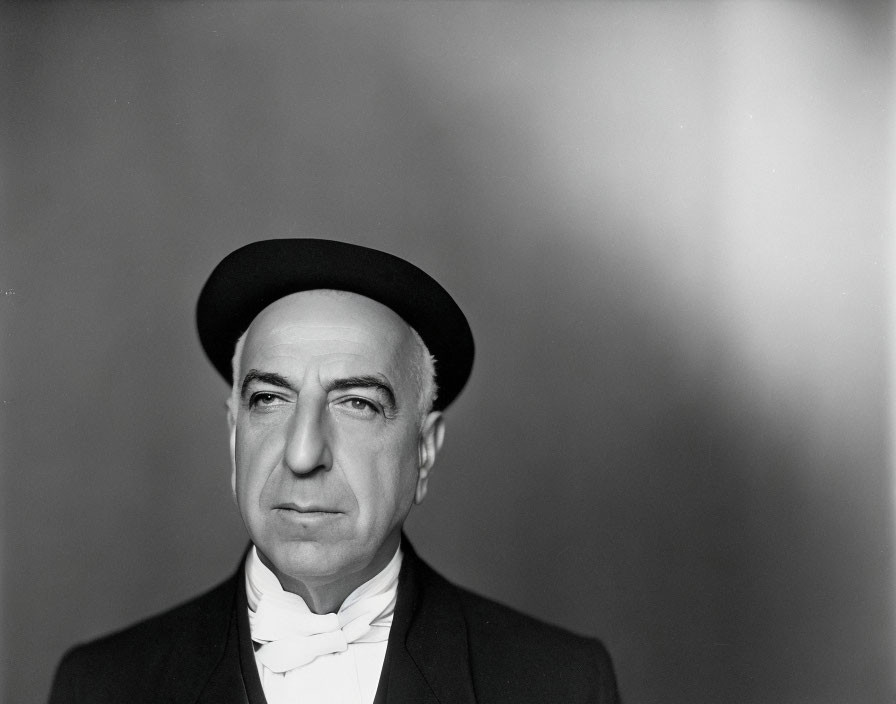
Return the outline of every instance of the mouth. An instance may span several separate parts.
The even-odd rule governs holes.
[[[274,506],[275,511],[300,516],[306,516],[311,517],[315,516],[336,515],[343,513],[333,508],[315,504],[311,504],[301,505],[293,503],[284,503]]]

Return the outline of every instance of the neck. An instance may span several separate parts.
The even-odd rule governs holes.
[[[300,596],[313,614],[336,613],[349,595],[363,584],[377,575],[388,565],[398,548],[400,541],[400,534],[385,542],[367,565],[360,570],[328,578],[300,578],[285,573],[278,568],[261,550],[257,550],[258,557],[265,566],[272,571],[277,578],[283,590]]]

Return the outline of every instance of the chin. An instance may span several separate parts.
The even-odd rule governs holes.
[[[345,550],[339,545],[316,541],[290,541],[273,545],[270,550],[260,548],[277,569],[281,573],[299,581],[337,577],[363,568],[365,563],[362,557]]]

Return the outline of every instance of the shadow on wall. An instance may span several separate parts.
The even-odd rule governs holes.
[[[472,385],[450,417],[445,476],[437,474],[425,516],[415,516],[412,533],[424,552],[462,582],[575,630],[603,636],[611,646],[625,691],[637,701],[835,701],[840,697],[871,701],[886,690],[891,642],[886,613],[868,605],[889,603],[888,571],[879,560],[888,553],[886,450],[884,428],[868,429],[867,444],[837,428],[820,438],[814,408],[795,409],[774,385],[754,376],[709,323],[699,337],[684,339],[674,321],[658,319],[644,281],[600,265],[599,246],[590,257],[544,248],[492,277],[493,290],[503,289],[505,300],[489,309],[492,319],[475,321],[481,351]],[[844,684],[831,683],[829,667],[834,660]],[[883,416],[883,399],[858,401],[869,404]]]

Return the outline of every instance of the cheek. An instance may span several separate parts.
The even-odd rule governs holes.
[[[347,442],[337,464],[344,472],[346,480],[360,505],[366,508],[366,512],[384,520],[392,516],[389,507],[402,506],[410,501],[416,486],[417,460],[416,446],[409,443],[385,440],[381,437],[374,442]]]
[[[261,432],[257,429],[250,429],[238,426],[235,438],[235,451],[234,449],[237,493],[244,498],[248,495],[259,493],[272,467],[276,465],[278,454],[276,438],[269,432]]]

